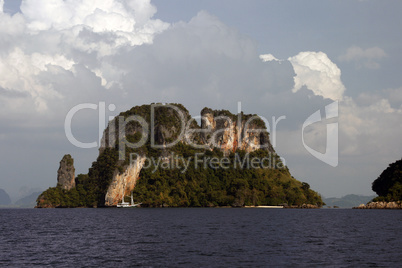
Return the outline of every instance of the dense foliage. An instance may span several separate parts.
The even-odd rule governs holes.
[[[397,201],[402,200],[402,159],[389,165],[389,167],[384,170],[381,174],[372,184],[372,190],[380,196],[373,201]]]
[[[247,157],[251,159],[259,154],[267,154],[261,150],[246,155],[243,151],[237,154],[243,154],[243,158],[237,158],[241,161],[236,163],[236,155],[232,154],[226,158],[229,164],[223,167],[207,163],[207,168],[204,168],[204,162],[197,163],[195,159],[191,159],[185,172],[180,168],[170,169],[159,168],[152,165],[148,168],[141,171],[140,179],[134,191],[134,198],[141,201],[144,206],[158,207],[162,206],[185,207],[228,206],[275,205],[286,204],[290,205],[315,204],[319,206],[323,204],[320,196],[316,192],[312,191],[307,183],[302,183],[291,177],[287,168],[254,168],[250,167],[240,168],[240,163]],[[225,159],[218,151],[207,151],[201,159],[213,158],[218,159]],[[276,161],[281,161],[275,154]],[[236,168],[234,163],[239,164]]]

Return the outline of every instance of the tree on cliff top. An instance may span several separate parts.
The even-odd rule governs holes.
[[[372,184],[372,190],[376,192],[380,196],[382,200],[387,201],[395,201],[402,200],[402,159],[389,165],[389,167],[384,170],[381,174]]]

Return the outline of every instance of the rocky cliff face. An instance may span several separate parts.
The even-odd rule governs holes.
[[[139,177],[140,172],[144,164],[146,158],[140,156],[127,167],[123,174],[115,173],[112,181],[107,191],[105,198],[105,206],[115,206],[122,201],[122,197],[129,195],[133,191]]]
[[[64,156],[60,162],[60,166],[57,172],[58,176],[57,177],[57,183],[58,187],[63,188],[61,189],[69,190],[75,187],[75,176],[74,159],[70,156],[72,155],[66,154],[68,155],[64,155]]]
[[[201,126],[202,130],[208,130],[207,132],[203,132],[203,141],[219,148],[226,153],[233,152],[240,149],[249,152],[259,149],[268,150],[266,151],[275,152],[270,142],[268,132],[266,131],[266,127],[263,121],[256,115],[233,115],[226,111],[222,111],[212,110],[208,108],[204,108],[201,112],[202,119]]]

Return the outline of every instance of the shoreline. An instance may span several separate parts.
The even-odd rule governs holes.
[[[378,202],[370,202],[365,205],[363,204],[361,204],[357,207],[353,207],[353,209],[402,209],[402,205],[401,201],[385,202],[382,201]]]

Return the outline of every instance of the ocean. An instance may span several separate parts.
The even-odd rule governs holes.
[[[217,208],[142,208],[120,209],[113,208],[97,209],[75,208],[77,209],[0,209],[0,266],[22,267],[31,266],[76,267],[131,267],[135,266],[154,267],[402,267],[402,210],[307,209]]]

